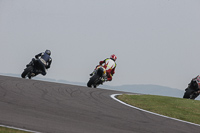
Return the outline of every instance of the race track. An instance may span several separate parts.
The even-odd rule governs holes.
[[[191,133],[200,133],[200,127],[193,125],[169,119],[161,117],[134,109],[124,105],[112,99],[109,95],[113,94],[124,93],[122,92],[114,91],[96,88],[98,89],[79,86],[55,83],[33,80],[24,79],[4,76],[0,76],[0,124],[46,133]]]

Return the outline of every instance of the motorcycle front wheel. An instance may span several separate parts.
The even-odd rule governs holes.
[[[184,94],[183,98],[185,98],[190,99],[192,94],[195,92],[195,91],[189,88],[187,88]]]
[[[95,86],[97,86],[96,82],[97,84],[99,77],[98,75],[95,75],[91,77],[87,84],[88,87],[92,87],[92,85],[96,88]]]
[[[32,66],[28,66],[30,67],[25,68],[22,74],[21,75],[22,78],[25,78],[28,74],[28,73],[32,71],[33,67]]]

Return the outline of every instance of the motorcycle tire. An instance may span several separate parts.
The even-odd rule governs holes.
[[[191,88],[187,88],[184,94],[183,98],[185,98],[190,99],[191,95],[196,91],[189,89]]]
[[[190,99],[194,99],[193,100],[197,97],[199,96],[199,94],[193,93],[190,98]]]
[[[98,82],[99,76],[97,75],[95,75],[91,77],[87,84],[88,87],[92,87],[92,84],[96,89],[97,84],[96,83]]]
[[[29,74],[28,73],[32,71],[33,67],[32,66],[28,66],[30,67],[25,68],[22,74],[21,75],[22,78],[27,78],[25,77]]]

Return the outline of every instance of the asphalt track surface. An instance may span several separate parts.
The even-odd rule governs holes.
[[[177,121],[161,117],[138,110],[126,106],[114,100],[109,96],[112,94],[124,93],[126,92],[121,92],[102,89],[97,89],[79,86],[56,83],[10,77],[4,76],[0,76],[0,124],[10,126],[46,133],[191,133],[200,133],[200,127],[182,122]]]

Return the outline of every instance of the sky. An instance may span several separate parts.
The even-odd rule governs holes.
[[[200,74],[200,63],[198,59],[200,52],[200,0],[0,0],[0,57],[1,65],[0,73],[6,73],[21,74],[26,65],[35,55],[48,49],[52,51],[52,64],[45,77],[60,80],[65,80],[73,82],[80,82],[87,83],[89,79],[89,75],[98,63],[113,54],[117,55],[117,62],[116,72],[111,82],[104,83],[112,86],[138,84],[149,84],[160,85],[184,90],[187,86],[191,79]],[[44,77],[41,74],[37,77]]]

